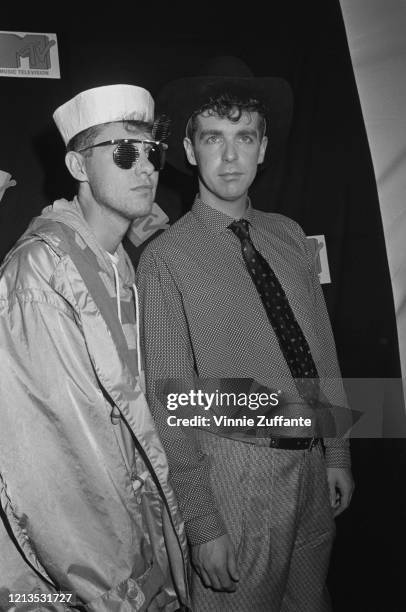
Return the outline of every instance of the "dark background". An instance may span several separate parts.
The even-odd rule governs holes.
[[[109,7],[109,14],[83,18],[77,5],[75,17],[62,11],[57,15],[3,15],[2,30],[57,33],[62,80],[0,77],[0,118],[1,126],[0,169],[10,172],[18,185],[7,190],[0,205],[0,255],[1,259],[36,214],[56,197],[72,197],[75,188],[63,164],[64,146],[50,117],[55,108],[83,89],[114,83],[131,83],[147,87],[154,96],[165,82],[183,76],[193,76],[204,61],[215,55],[237,55],[247,62],[257,76],[283,76],[291,84],[296,102],[291,133],[285,151],[257,179],[250,195],[256,208],[278,211],[297,220],[308,235],[325,234],[327,243],[332,284],[323,286],[333,328],[344,378],[398,378],[400,373],[394,308],[376,186],[338,0],[316,0],[310,3],[285,2],[282,7],[269,4],[266,15],[257,7],[245,6],[240,15],[236,6],[210,8],[189,4],[184,9],[154,5],[140,13],[118,5]],[[337,520],[338,535],[328,576],[335,612],[406,611],[406,598],[402,586],[406,499],[403,473],[406,467],[406,455],[404,439],[368,440],[353,440],[353,469],[357,487],[350,510]],[[173,222],[189,208],[195,191],[195,181],[167,167],[161,174],[157,200]],[[140,252],[127,243],[131,256],[136,264]]]

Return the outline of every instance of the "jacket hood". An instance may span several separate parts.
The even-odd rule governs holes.
[[[85,242],[103,264],[107,272],[111,275],[112,271],[112,265],[110,257],[106,250],[102,248],[84,217],[80,205],[76,196],[71,202],[65,199],[56,200],[53,204],[46,207],[42,210],[41,214],[33,219],[23,237],[25,238],[33,234],[40,233],[45,227],[45,221],[48,229],[48,222],[53,221],[65,224],[77,233]],[[135,277],[133,268],[129,258],[121,243],[117,248],[118,262],[117,267],[122,281],[124,285],[131,286],[135,282]]]

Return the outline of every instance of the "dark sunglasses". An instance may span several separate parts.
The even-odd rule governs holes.
[[[149,161],[158,172],[163,169],[165,162],[166,152],[168,145],[159,141],[132,139],[115,139],[89,146],[79,150],[78,152],[83,152],[90,149],[98,147],[117,144],[113,151],[113,161],[120,169],[131,169],[138,160],[140,156],[140,149],[135,145],[143,145],[143,149],[146,154]]]

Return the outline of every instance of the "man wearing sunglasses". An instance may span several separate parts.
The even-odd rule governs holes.
[[[34,220],[6,258],[0,272],[0,528],[0,610],[31,602],[44,609],[62,609],[65,605],[92,610],[178,610],[188,603],[186,576],[187,558],[182,522],[168,478],[166,458],[154,426],[143,391],[136,308],[138,301],[133,268],[120,242],[134,219],[150,214],[159,173],[163,166],[166,145],[155,138],[154,103],[148,91],[137,86],[115,85],[84,91],[54,111],[54,119],[66,145],[66,165],[79,187],[74,201],[58,200]]]

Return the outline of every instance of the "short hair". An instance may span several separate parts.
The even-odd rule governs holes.
[[[204,104],[192,113],[188,121],[186,128],[186,135],[192,142],[197,129],[197,117],[202,114],[206,113],[210,116],[217,116],[221,118],[225,118],[233,122],[238,122],[244,112],[252,113],[257,112],[259,116],[259,130],[261,138],[264,136],[266,129],[269,112],[265,104],[255,98],[242,98],[237,95],[226,92],[210,98],[208,102]]]
[[[149,122],[132,120],[121,120],[123,121],[110,122],[90,127],[78,133],[71,139],[67,145],[67,151],[74,151],[78,152],[82,149],[89,147],[94,144],[95,140],[101,131],[107,126],[116,123],[120,123],[124,124],[126,130],[130,132],[137,130],[141,130],[151,132],[153,128],[153,124]],[[93,149],[89,149],[83,152],[83,156],[91,156]]]

